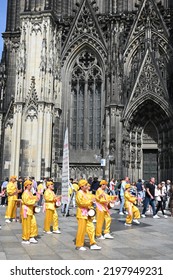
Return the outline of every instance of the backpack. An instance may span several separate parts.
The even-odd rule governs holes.
[[[114,188],[116,190],[120,190],[121,186],[121,182],[117,182],[117,183]]]

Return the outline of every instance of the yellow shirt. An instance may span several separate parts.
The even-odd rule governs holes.
[[[130,205],[131,206],[134,202],[135,203],[137,199],[136,197],[131,195],[128,191],[125,191],[124,198],[125,196],[125,208],[128,209]]]
[[[55,191],[49,190],[51,189],[46,189],[45,194],[44,192],[45,205],[45,209],[55,210],[55,200],[56,196],[54,192]]]
[[[88,219],[87,212],[92,206],[92,204],[93,204],[91,195],[87,192],[82,192],[84,191],[80,190],[76,193],[76,202],[78,207],[77,210],[76,216],[77,218]]]
[[[13,200],[17,200],[18,195],[13,193],[17,192],[17,187],[13,182],[9,182],[7,185],[7,194],[9,197],[13,197],[12,201]]]
[[[73,189],[76,193],[79,189],[79,188],[78,184],[74,183],[71,185],[73,185]]]
[[[43,184],[40,183],[37,188],[39,194],[43,194],[43,190],[44,190]]]
[[[37,197],[33,195],[31,191],[25,190],[22,195],[22,212],[23,214],[26,210],[26,214],[30,216],[34,215],[33,214],[33,207],[35,204],[37,200]]]
[[[111,201],[115,200],[115,196],[111,196],[105,193],[105,191],[100,188],[98,188],[96,192],[96,200],[100,205],[101,206],[103,211],[107,211],[108,203]],[[100,195],[104,194],[103,195],[103,196]]]

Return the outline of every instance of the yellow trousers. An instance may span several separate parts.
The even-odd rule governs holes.
[[[77,219],[78,223],[78,227],[76,237],[76,247],[83,247],[84,245],[85,234],[87,233],[89,237],[90,243],[90,245],[96,244],[95,237],[95,228],[91,218],[85,219],[79,218]]]
[[[111,218],[110,214],[106,211],[101,211],[97,209],[97,213],[96,218],[97,218],[96,227],[96,237],[98,237],[102,235],[103,225],[105,221],[105,225],[104,234],[111,232],[110,231],[110,227],[112,218]]]
[[[140,217],[140,213],[138,208],[134,205],[132,205],[132,211],[128,211],[128,210],[127,208],[128,214],[126,217],[126,222],[127,224],[131,224],[133,219],[139,219]],[[131,212],[133,213],[130,213]]]
[[[16,203],[13,197],[14,196],[8,196],[8,203],[5,215],[6,220],[7,219],[15,219],[16,217],[16,206],[17,208]]]
[[[34,215],[31,216],[27,215],[27,218],[22,217],[22,239],[24,240],[28,240],[32,237],[34,237],[38,235],[38,229],[35,217]]]
[[[46,209],[45,217],[44,222],[44,231],[50,231],[51,224],[52,226],[53,224],[53,231],[59,230],[58,229],[58,215],[56,210],[54,210]]]

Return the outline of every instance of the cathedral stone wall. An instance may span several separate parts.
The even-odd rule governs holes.
[[[94,1],[86,0],[33,0],[8,0],[6,29],[3,34],[4,46],[0,70],[0,145],[2,152],[0,156],[1,177],[8,176],[12,174],[24,176],[35,176],[37,180],[44,176],[50,176],[61,182],[63,141],[65,129],[69,127],[70,175],[74,177],[95,177],[110,179],[110,177],[121,178],[128,175],[133,182],[140,177],[146,179],[153,174],[158,180],[172,179],[173,130],[172,99],[172,29],[171,21],[173,13],[172,1],[166,0],[98,0]],[[105,160],[105,167],[100,164],[101,158]]]

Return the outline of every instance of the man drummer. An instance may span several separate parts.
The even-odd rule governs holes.
[[[114,238],[110,233],[111,218],[109,208],[109,204],[110,202],[114,202],[116,200],[117,196],[112,196],[108,195],[105,191],[108,185],[108,183],[106,180],[102,180],[100,183],[100,187],[97,189],[96,194],[96,215],[97,219],[96,226],[96,238],[99,239],[112,239]],[[105,223],[104,235],[103,237],[102,232],[104,221]]]
[[[95,237],[95,228],[91,218],[88,216],[88,212],[91,207],[92,207],[94,199],[93,198],[88,191],[88,182],[82,178],[78,183],[80,189],[79,190],[76,194],[77,211],[76,216],[78,223],[78,227],[76,237],[76,249],[78,250],[85,251],[86,249],[84,245],[85,234],[87,233],[89,237],[90,245],[90,249],[93,250],[99,250],[102,248],[96,244]]]
[[[60,196],[56,196],[54,192],[54,184],[52,181],[48,181],[47,184],[47,188],[45,192],[44,193],[45,204],[44,205],[45,214],[44,225],[44,232],[48,234],[52,234],[52,232],[50,229],[51,225],[53,225],[53,233],[57,234],[61,234],[61,232],[58,227],[58,215],[56,210],[55,203],[59,200],[60,202]]]
[[[38,229],[34,213],[34,206],[39,199],[38,196],[34,196],[31,191],[32,185],[32,181],[28,180],[27,179],[24,183],[24,188],[25,190],[22,195],[22,207],[21,211],[22,223],[22,240],[23,238],[22,244],[26,244],[35,243],[35,245],[38,241],[34,238],[37,236],[38,236]]]

